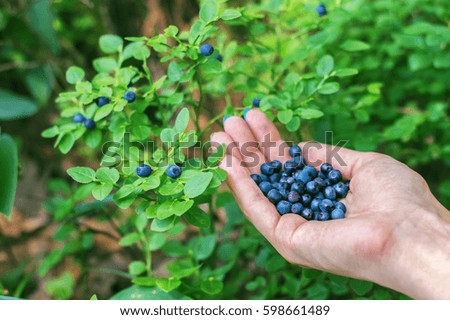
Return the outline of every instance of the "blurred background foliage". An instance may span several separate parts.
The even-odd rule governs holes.
[[[16,1],[0,0],[0,123],[2,132],[13,137],[19,151],[19,166],[19,183],[12,223],[0,221],[0,288],[5,294],[20,297],[86,298],[86,294],[98,292],[101,284],[88,287],[86,280],[93,281],[87,269],[81,272],[82,283],[78,288],[70,272],[74,261],[91,266],[95,265],[92,256],[103,256],[93,244],[92,230],[87,228],[76,237],[76,244],[66,250],[66,263],[41,283],[40,278],[30,266],[38,265],[42,275],[61,260],[60,253],[49,253],[29,249],[26,244],[36,238],[47,236],[56,240],[64,234],[64,225],[47,219],[46,210],[56,211],[63,203],[54,196],[77,197],[64,170],[76,163],[89,163],[96,155],[80,146],[68,161],[52,149],[51,141],[41,138],[40,133],[57,117],[57,109],[54,101],[58,93],[69,89],[65,79],[65,70],[72,65],[78,65],[86,71],[89,79],[95,72],[91,61],[101,55],[97,38],[106,33],[124,36],[155,35],[173,23],[184,31],[198,14],[199,2],[192,0],[73,0],[20,0]],[[255,1],[227,1],[231,7],[245,6],[249,12],[266,12],[267,16],[250,25],[237,24],[225,30],[237,42],[245,38],[269,37],[278,30],[265,31],[267,25],[279,25],[281,30],[307,25],[309,31],[294,41],[303,41],[306,47],[319,57],[328,54],[333,56],[337,68],[354,68],[359,70],[358,75],[340,80],[341,90],[332,96],[323,96],[315,102],[321,110],[326,110],[324,117],[302,124],[302,137],[325,142],[324,131],[334,131],[333,141],[348,140],[347,146],[359,150],[384,152],[406,163],[425,177],[435,195],[446,207],[450,208],[450,128],[449,113],[450,77],[450,2],[446,0],[348,0],[324,1],[330,14],[320,21],[315,13],[316,1],[274,0]],[[226,274],[230,279],[223,298],[354,298],[361,297],[381,299],[402,298],[399,294],[372,284],[310,270],[290,266],[267,245],[258,246],[265,241],[249,226],[244,225],[238,267]],[[230,220],[225,227],[230,230],[244,223],[238,209],[227,193],[217,198],[217,207],[224,207]],[[105,298],[125,287],[121,272],[108,270],[114,278],[108,284],[108,291],[99,293]],[[0,161],[0,177],[5,181],[16,174],[8,169],[17,159],[2,157]],[[226,263],[233,248],[232,242],[224,241],[216,253]],[[154,73],[165,72],[152,55],[148,63]],[[241,85],[256,91],[254,78]],[[39,223],[21,228],[20,224],[37,218]],[[53,245],[47,239],[36,243],[40,248]],[[10,142],[0,141],[0,147],[14,149]],[[256,264],[257,273],[246,269],[248,264]],[[14,197],[6,191],[0,187],[1,197]],[[255,56],[255,78],[258,73],[258,57]],[[281,11],[287,5],[296,9],[289,12]],[[303,59],[299,51],[292,59]],[[237,296],[239,288],[245,288],[241,296]],[[221,91],[212,85],[210,92]],[[279,49],[289,53],[289,47]],[[29,193],[38,194],[37,199]]]

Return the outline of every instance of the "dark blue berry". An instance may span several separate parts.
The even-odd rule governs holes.
[[[140,177],[147,177],[151,175],[153,171],[151,167],[149,165],[145,164],[140,164],[136,169],[136,174]]]
[[[276,183],[272,183],[273,188],[278,190],[282,188],[281,184],[278,182],[274,182]]]
[[[292,158],[296,158],[297,157],[302,156],[302,152],[301,148],[297,145],[294,145],[290,147],[289,152],[289,153]]]
[[[272,174],[269,178],[270,180],[270,182],[275,183],[279,182],[281,178],[281,174],[277,173]]]
[[[177,165],[173,164],[175,165],[170,165],[166,170],[166,175],[173,179],[177,179],[181,174],[181,168]]]
[[[337,219],[341,219],[345,218],[345,212],[343,210],[339,209],[335,208],[337,209],[334,209],[331,213],[331,219],[335,220]]]
[[[268,200],[273,203],[276,204],[282,200],[282,195],[278,190],[274,189],[273,189],[269,191],[267,195]]]
[[[339,201],[337,201],[334,205],[335,209],[339,209],[343,211],[345,213],[347,210],[346,206],[344,205],[345,204]]]
[[[96,124],[94,120],[92,119],[85,119],[84,124],[85,127],[90,130],[94,129],[96,126]]]
[[[307,220],[311,220],[313,219],[314,211],[309,208],[304,208],[301,213],[301,216]]]
[[[333,202],[331,200],[327,199],[323,199],[319,204],[319,207],[321,211],[326,212],[331,212],[333,210],[334,206]]]
[[[266,175],[270,176],[271,175],[275,172],[275,168],[273,167],[271,163],[265,163],[261,165],[261,172]]]
[[[324,175],[328,175],[328,174],[332,169],[333,171],[333,168],[331,164],[329,163],[323,163],[320,168],[320,170]]]
[[[319,192],[316,196],[316,198],[320,199],[324,199],[325,197],[323,193],[324,192]]]
[[[283,172],[281,173],[282,177],[287,177],[285,178],[289,177],[289,174],[285,173],[287,172]]]
[[[252,103],[252,105],[256,107],[260,107],[260,102],[261,100],[257,98],[253,98]]]
[[[284,169],[286,173],[291,174],[297,169],[298,165],[294,160],[287,160],[285,164]]]
[[[304,191],[304,187],[303,183],[299,182],[296,182],[291,185],[290,191],[295,191],[299,193],[300,194],[302,194]]]
[[[316,10],[319,16],[325,16],[327,13],[326,6],[323,4],[321,4],[316,7]]]
[[[282,183],[280,183],[280,189],[284,189],[284,191],[285,189],[287,192],[290,187],[290,185],[286,182]]]
[[[287,183],[287,181],[288,177],[286,177],[282,176],[279,181],[281,183]]]
[[[255,174],[251,174],[250,176],[253,181],[257,184],[259,185],[262,181],[261,177],[259,176],[261,175]]]
[[[301,212],[302,212],[304,208],[302,204],[298,202],[293,204],[292,203],[291,211],[292,213],[297,214],[301,214]]]
[[[348,190],[350,190],[350,180],[347,181],[343,183],[347,186]]]
[[[324,180],[328,179],[327,178],[327,176],[323,173],[320,171],[318,173],[318,178],[320,178]]]
[[[315,220],[322,221],[326,221],[330,219],[330,214],[331,213],[322,211],[320,212],[319,212],[315,218],[317,219]]]
[[[266,195],[267,195],[269,191],[273,188],[272,184],[269,182],[264,181],[259,184],[260,191],[261,190],[265,196]]]
[[[205,43],[200,46],[200,53],[204,56],[210,56],[214,51],[214,47],[211,45],[207,43]]]
[[[288,193],[288,201],[292,203],[299,202],[301,198],[299,193],[295,191],[292,191]]]
[[[335,189],[331,186],[327,186],[324,190],[324,194],[327,199],[331,200],[335,200],[336,198],[336,193]]]
[[[308,174],[311,178],[312,179],[316,178],[318,173],[316,169],[313,167],[309,165],[308,165],[304,167],[302,171]]]
[[[134,91],[126,91],[124,95],[124,99],[129,102],[131,103],[135,101],[136,99],[136,95]]]
[[[305,162],[303,157],[301,156],[297,156],[293,158],[293,159],[297,165],[298,168],[301,169],[305,166]]]
[[[270,180],[268,176],[264,174],[259,174],[259,176],[261,180],[261,182],[265,181],[269,182]]]
[[[319,205],[322,200],[323,199],[315,198],[311,201],[310,208],[314,211],[320,211],[319,206]]]
[[[274,172],[276,173],[280,173],[282,170],[282,164],[279,160],[275,160],[271,162],[270,163],[273,168],[274,166]]]
[[[290,212],[291,210],[291,203],[285,200],[281,200],[277,205],[276,207],[278,212],[282,215]]]
[[[303,194],[301,197],[301,201],[305,207],[311,206],[310,205],[312,201],[312,199],[311,195],[307,194]]]
[[[331,181],[327,178],[323,181],[325,182],[325,186],[332,186],[332,185]]]
[[[288,177],[286,180],[286,181],[289,185],[293,185],[291,184],[295,183],[295,179],[292,177]]]
[[[315,181],[311,181],[306,184],[306,190],[309,194],[314,195],[316,195],[319,191],[319,184]]]
[[[73,120],[74,123],[83,123],[86,119],[82,114],[78,113],[79,114],[74,115]]]
[[[97,99],[96,103],[98,107],[101,107],[109,103],[110,103],[110,99],[108,97],[102,96]]]
[[[287,200],[288,199],[288,195],[289,193],[286,189],[282,188],[284,189],[280,189],[278,190],[282,196],[283,200]]]
[[[298,172],[298,170],[294,175],[294,179],[296,179],[296,181],[301,182],[304,184],[306,184],[313,179],[308,172],[306,172],[302,170],[303,171]]]
[[[347,196],[348,190],[347,186],[343,182],[339,182],[333,186],[335,191],[338,198],[345,198]]]
[[[218,54],[217,59],[218,61],[223,62],[223,56],[220,54]]]
[[[325,179],[323,179],[319,177],[316,178],[312,181],[314,181],[318,184],[320,189],[324,189],[322,188],[326,187],[326,184],[324,180]]]
[[[332,184],[336,184],[337,183],[342,179],[342,175],[340,171],[338,170],[331,170],[328,174],[328,178]]]

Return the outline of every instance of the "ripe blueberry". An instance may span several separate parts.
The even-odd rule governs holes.
[[[73,120],[74,123],[83,123],[86,119],[82,114],[78,113],[79,114],[74,115]]]
[[[319,192],[316,196],[316,198],[320,199],[324,199],[325,197],[323,193],[324,192]]]
[[[282,164],[279,160],[275,160],[271,162],[270,163],[273,168],[274,166],[274,172],[279,173],[282,171]]]
[[[294,179],[296,179],[296,181],[301,182],[304,184],[306,184],[312,180],[312,178],[308,172],[303,170],[301,171],[297,171],[294,175]]]
[[[129,102],[131,103],[135,101],[136,97],[136,95],[134,91],[126,91],[124,95],[124,99]]]
[[[322,188],[326,187],[326,185],[324,179],[323,179],[319,177],[316,178],[312,181],[316,181],[314,182],[318,183],[320,189],[324,189]]]
[[[110,103],[110,99],[108,97],[102,96],[97,99],[96,103],[98,107],[101,107],[109,103]]]
[[[335,208],[337,209],[334,209],[331,213],[331,219],[335,220],[336,219],[343,219],[345,216],[345,212],[343,210],[339,209]]]
[[[281,178],[281,174],[277,173],[273,173],[275,174],[270,175],[269,180],[270,178],[270,182],[274,183],[279,182]]]
[[[269,182],[264,181],[259,184],[260,191],[261,190],[265,196],[266,195],[267,195],[269,191],[273,188],[271,183]]]
[[[326,8],[324,4],[321,4],[316,7],[316,10],[319,16],[324,16],[328,13],[327,12]]]
[[[282,200],[282,195],[278,190],[274,189],[273,189],[269,191],[267,195],[268,200],[273,203],[276,204]]]
[[[311,206],[310,205],[312,201],[312,199],[311,195],[307,194],[303,194],[301,197],[301,201],[305,207]]]
[[[288,177],[286,180],[286,181],[289,185],[293,185],[291,184],[295,183],[295,179],[292,177]]]
[[[331,200],[335,200],[336,198],[336,193],[335,189],[331,186],[327,186],[324,191],[324,194],[327,199]]]
[[[257,184],[259,185],[262,181],[261,177],[259,176],[261,175],[255,174],[251,174],[250,176],[253,181]]]
[[[305,166],[304,158],[301,156],[297,156],[293,158],[293,159],[297,165],[298,168],[301,169]]]
[[[337,197],[341,198],[345,198],[347,196],[348,190],[347,186],[343,182],[339,182],[333,186],[336,193]]]
[[[329,163],[323,163],[320,168],[320,170],[324,175],[328,175],[328,174],[333,168],[331,164]]]
[[[319,205],[322,200],[318,198],[314,198],[311,202],[310,207],[313,211],[320,211],[319,206]]]
[[[259,174],[259,176],[261,180],[261,182],[265,181],[269,182],[270,180],[268,176],[264,174]]]
[[[96,126],[96,124],[94,120],[92,119],[85,119],[84,124],[85,127],[90,130],[94,129]]]
[[[284,167],[285,172],[289,174],[293,173],[297,168],[298,167],[297,163],[293,160],[287,160]]]
[[[300,194],[302,194],[304,191],[304,185],[300,182],[296,182],[291,185],[290,191],[295,191],[299,193]]]
[[[252,105],[256,107],[260,107],[260,102],[261,100],[257,98],[253,98],[252,103]]]
[[[311,181],[306,184],[306,190],[309,194],[314,195],[316,195],[319,191],[319,184],[315,181]]]
[[[316,178],[318,173],[315,168],[309,165],[308,165],[303,168],[303,172],[307,173],[311,178],[312,179]]]
[[[266,175],[270,176],[271,175],[275,172],[275,168],[273,167],[271,163],[265,163],[261,165],[261,172]]]
[[[315,218],[316,220],[321,221],[326,221],[330,219],[330,214],[329,212],[325,212],[321,211],[323,212],[319,212]]]
[[[166,175],[173,179],[177,179],[181,174],[181,168],[177,165],[173,164],[175,165],[170,165],[166,170]]]
[[[300,156],[302,156],[302,152],[301,148],[297,145],[294,145],[290,147],[289,152],[290,156],[293,158]]]
[[[287,200],[288,198],[288,191],[286,189],[282,188],[278,190],[282,196],[283,200]]]
[[[214,51],[214,47],[211,45],[207,43],[205,43],[200,46],[200,53],[204,56],[210,56]]]
[[[331,183],[335,184],[341,180],[342,179],[342,175],[340,171],[338,170],[331,170],[328,174],[328,179],[329,179]]]
[[[299,202],[301,198],[300,199],[300,195],[299,193],[295,191],[292,191],[288,193],[288,201],[292,203]]]
[[[332,201],[328,199],[324,199],[320,202],[319,206],[320,210],[324,212],[331,212],[333,210],[334,206]]]
[[[301,212],[302,212],[304,208],[302,204],[298,202],[293,204],[292,203],[291,211],[292,213],[297,214],[301,214]]]
[[[278,212],[282,215],[290,212],[291,210],[291,203],[285,200],[281,200],[277,205],[276,207]]]
[[[314,212],[309,208],[304,208],[301,213],[301,216],[307,220],[311,220],[313,218]]]
[[[343,211],[345,213],[347,211],[346,207],[342,202],[338,201],[334,204],[335,209],[339,209]]]
[[[136,174],[140,177],[147,177],[151,175],[153,171],[151,167],[149,165],[145,164],[140,164],[136,169]]]

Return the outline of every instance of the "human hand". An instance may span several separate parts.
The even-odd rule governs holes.
[[[433,196],[423,178],[405,165],[388,156],[376,153],[364,153],[341,148],[336,152],[336,147],[315,143],[302,143],[303,155],[307,163],[317,168],[324,162],[328,162],[341,171],[345,179],[351,179],[349,195],[341,201],[347,206],[346,219],[334,220],[324,222],[308,221],[295,214],[279,215],[273,204],[269,202],[250,177],[251,173],[259,173],[261,163],[279,159],[283,163],[290,159],[287,146],[272,123],[261,111],[253,109],[246,114],[246,121],[238,117],[230,117],[224,124],[225,132],[214,133],[211,139],[213,144],[227,144],[227,153],[220,166],[228,172],[227,182],[244,214],[278,251],[290,262],[301,266],[318,269],[350,277],[372,281],[407,294],[414,298],[450,298],[450,232],[449,213]]]

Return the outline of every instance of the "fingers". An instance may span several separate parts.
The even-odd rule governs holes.
[[[224,124],[225,131],[236,143],[240,151],[242,159],[242,164],[246,166],[251,173],[259,173],[261,164],[267,161],[264,156],[260,151],[258,147],[258,144],[252,132],[246,122],[242,118],[238,117],[229,117]]]
[[[210,141],[211,139],[211,146],[214,150],[215,149],[221,144],[225,144],[226,148],[226,153],[231,155],[235,157],[240,161],[242,161],[242,157],[240,151],[239,152],[239,147],[235,142],[227,133],[223,132],[217,132],[212,135]]]
[[[267,160],[273,161],[274,160],[278,160],[284,163],[286,161],[290,159],[288,146],[281,138],[277,129],[270,119],[261,111],[256,109],[252,109],[246,113],[246,121],[260,147],[261,152],[263,153]]]

